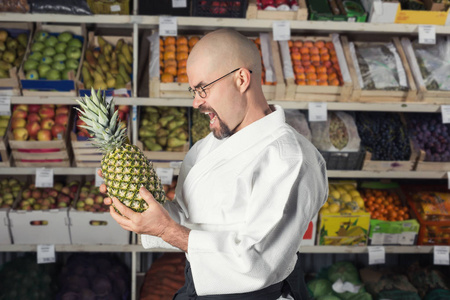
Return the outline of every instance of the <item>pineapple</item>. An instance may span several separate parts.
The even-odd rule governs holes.
[[[93,137],[91,139],[96,147],[102,151],[103,155],[101,163],[101,167],[103,178],[107,187],[107,192],[110,197],[115,197],[128,207],[137,212],[144,212],[148,207],[146,201],[140,196],[139,191],[140,187],[143,186],[150,191],[156,200],[161,203],[164,203],[166,197],[161,182],[156,173],[151,162],[149,162],[140,149],[136,145],[131,145],[126,134],[126,127],[118,120],[118,112],[114,110],[114,104],[113,99],[108,105],[105,95],[99,90],[97,94],[91,88],[91,97],[85,96],[84,100],[76,100],[82,109],[77,109],[80,113],[80,118],[88,125],[80,126],[87,129]]]

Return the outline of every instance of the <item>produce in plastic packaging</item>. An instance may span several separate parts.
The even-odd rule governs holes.
[[[305,137],[310,141],[312,140],[311,132],[309,128],[307,120],[304,114],[298,110],[294,110],[286,109],[285,112],[286,123],[287,123],[294,128],[294,129]]]

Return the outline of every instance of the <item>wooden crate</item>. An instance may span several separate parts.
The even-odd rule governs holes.
[[[249,0],[248,9],[247,8],[246,19],[256,19],[279,20],[297,20],[306,21],[308,18],[308,11],[305,0],[298,0],[298,5],[299,7],[297,11],[276,11],[258,10],[257,5],[257,0]]]
[[[416,171],[434,171],[440,172],[438,171],[449,172],[450,170],[450,162],[439,162],[425,161],[426,153],[421,148],[419,157],[417,162]]]
[[[60,33],[68,31],[75,35],[80,36],[83,40],[82,52],[79,61],[79,65],[77,70],[73,77],[68,80],[27,80],[23,68],[23,63],[18,73],[22,86],[22,94],[25,96],[78,96],[76,82],[79,81],[81,70],[86,48],[86,28],[84,23],[79,26],[47,25],[42,25],[41,23],[37,23],[36,27],[35,34],[40,30],[44,30],[50,33]],[[33,88],[23,88],[24,84],[33,81]],[[29,44],[24,60],[26,60],[31,52],[31,47]],[[65,89],[70,86],[70,90],[65,90]],[[62,86],[64,90],[61,90]]]
[[[415,148],[411,140],[410,142],[411,148],[411,152],[410,159],[406,161],[379,161],[371,160],[372,155],[373,154],[367,151],[363,163],[362,170],[365,171],[412,171],[416,170],[416,165],[419,158],[419,152],[416,147]]]
[[[346,59],[338,35],[331,35],[327,36],[308,36],[304,37],[296,36],[291,38],[291,40],[309,41],[313,41],[313,42],[321,40],[325,42],[333,42],[341,72],[345,83],[341,86],[323,86],[297,85],[295,82],[295,78],[286,74],[289,73],[293,75],[291,57],[287,42],[280,42],[280,48],[282,65],[291,71],[289,71],[284,73],[286,85],[286,92],[283,100],[306,101],[321,101],[325,102],[332,101],[348,101],[351,96],[353,88],[352,80],[349,73]]]
[[[418,94],[412,73],[405,54],[401,45],[399,38],[394,37],[390,40],[380,39],[369,41],[374,44],[378,43],[383,44],[390,41],[393,43],[397,51],[403,67],[405,71],[406,78],[408,86],[408,91],[371,90],[365,90],[360,85],[355,65],[357,62],[351,52],[348,38],[345,36],[341,36],[341,40],[344,50],[353,84],[353,91],[350,101],[367,102],[392,102],[413,101],[417,101]],[[357,44],[361,42],[356,41],[353,43]]]
[[[187,153],[189,149],[189,142],[186,143],[183,147],[183,151],[149,151],[143,150],[144,148],[143,144],[142,142],[138,140],[137,142],[137,146],[141,149],[146,157],[150,160],[156,163],[158,162],[163,163],[170,164],[170,162],[177,161],[183,161],[185,156]]]
[[[0,94],[15,96],[21,95],[18,73],[18,67],[14,67],[9,70],[9,78],[4,78],[0,79]],[[10,34],[14,34],[27,33],[28,35],[28,39],[26,51],[27,52],[29,51],[30,43],[33,33],[33,25],[34,24],[30,23],[1,22],[0,25],[0,29],[5,30]],[[21,61],[21,65],[22,65],[25,60]]]

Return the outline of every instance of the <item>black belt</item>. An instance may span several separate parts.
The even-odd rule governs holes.
[[[189,261],[186,260],[185,275],[185,285],[174,295],[173,300],[274,300],[279,298],[283,294],[290,293],[295,300],[308,300],[308,294],[304,278],[304,274],[300,266],[300,254],[297,252],[297,262],[291,274],[283,281],[264,288],[260,290],[244,293],[198,296],[196,293]]]

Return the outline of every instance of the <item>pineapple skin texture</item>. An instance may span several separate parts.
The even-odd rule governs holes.
[[[136,145],[125,144],[109,152],[104,154],[101,162],[101,166],[103,178],[107,187],[107,192],[110,197],[116,197],[122,203],[136,212],[144,212],[148,207],[146,201],[139,195],[139,190],[142,185],[152,194],[156,201],[163,204],[166,198],[161,182],[152,165]]]

